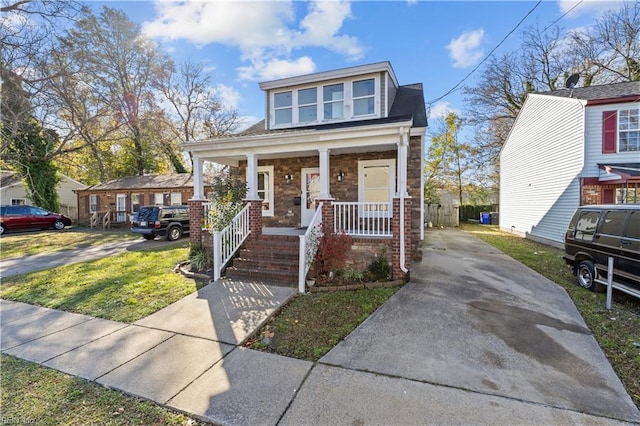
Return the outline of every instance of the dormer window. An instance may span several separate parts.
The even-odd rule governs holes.
[[[311,88],[298,90],[298,122],[305,123],[317,121],[317,87]]]
[[[366,79],[368,80],[353,81],[353,101],[354,105],[353,112],[353,116],[370,115],[375,113],[375,79]]]
[[[324,120],[339,119],[343,117],[344,93],[344,85],[342,83],[325,86],[323,88],[324,112]]]
[[[292,110],[292,91],[277,93],[274,96],[274,101],[275,121],[275,125],[292,123],[292,117],[293,119]]]

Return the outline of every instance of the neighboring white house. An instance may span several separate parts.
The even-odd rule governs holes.
[[[640,203],[640,82],[620,83],[529,94],[500,153],[500,228],[559,246],[563,243],[564,233],[574,211],[579,205],[613,203]]]
[[[4,205],[33,205],[33,201],[29,198],[21,177],[12,171],[2,170],[0,173],[0,203]],[[74,191],[87,186],[64,175],[63,174],[57,188],[60,206],[60,213],[64,214],[75,221],[77,217],[78,211],[77,197]]]

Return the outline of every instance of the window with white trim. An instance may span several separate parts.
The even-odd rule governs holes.
[[[344,108],[344,84],[340,83],[331,85],[323,86],[324,119],[327,120],[343,118],[344,114],[343,112]]]
[[[164,205],[164,194],[162,193],[154,193],[154,204],[157,205]]]
[[[136,214],[139,210],[141,204],[140,199],[141,201],[140,194],[138,193],[132,193],[131,196],[131,212]]]
[[[170,195],[170,202],[172,206],[178,206],[182,205],[182,193],[178,192],[172,192]]]
[[[619,152],[640,151],[640,109],[630,109],[626,110],[620,110],[618,116]]]
[[[314,88],[301,89],[297,91],[298,99],[297,98],[298,110],[298,123],[305,123],[317,121],[317,87],[312,87]]]
[[[358,201],[362,203],[372,203],[365,206],[362,212],[364,216],[368,212],[372,213],[382,211],[384,216],[392,216],[392,201],[395,191],[395,159],[384,159],[382,160],[370,160],[358,162]]]
[[[258,195],[262,201],[262,216],[274,216],[274,193],[273,189],[274,185],[274,166],[258,166],[258,187],[257,191]]]
[[[90,213],[94,213],[97,212],[98,206],[98,198],[97,194],[91,194],[89,198],[89,211]]]
[[[293,122],[292,108],[293,102],[292,94],[291,90],[286,92],[276,93],[274,95],[274,104],[275,124],[287,124]]]
[[[12,198],[11,201],[11,205],[14,206],[25,206],[26,204],[26,199],[22,198]]]
[[[353,116],[371,115],[375,114],[375,79],[371,78],[371,79],[362,80],[353,82],[353,89],[352,93],[353,99]]]

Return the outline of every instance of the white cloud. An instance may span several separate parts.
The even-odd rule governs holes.
[[[240,102],[242,98],[239,92],[233,87],[221,84],[217,84],[214,88],[211,88],[212,91],[216,96],[221,101],[225,108],[237,109]]]
[[[266,61],[261,59],[257,59],[251,60],[251,65],[238,68],[240,80],[250,80],[267,81],[291,76],[308,74],[315,71],[316,66],[312,59],[307,56],[303,56],[295,60],[291,60],[271,59]]]
[[[449,55],[453,60],[453,66],[457,68],[462,68],[471,66],[475,64],[483,57],[484,53],[483,49],[480,47],[484,37],[484,29],[481,29],[473,31],[468,31],[461,34],[458,38],[454,39],[446,46],[449,51]]]
[[[216,43],[234,46],[240,49],[242,59],[251,65],[239,68],[241,79],[278,78],[288,76],[297,71],[310,72],[316,68],[309,57],[291,58],[293,50],[308,47],[322,47],[345,56],[351,60],[358,60],[363,56],[365,49],[356,37],[339,33],[345,20],[352,18],[350,2],[346,1],[321,1],[308,4],[306,14],[298,24],[295,18],[295,9],[300,3],[291,1],[247,2],[242,1],[228,2],[206,2],[195,0],[168,2],[156,0],[155,5],[157,19],[143,24],[143,30],[147,36],[169,40],[183,39],[200,46]]]
[[[560,0],[558,4],[561,13],[571,12],[566,16],[571,17],[575,17],[582,14],[594,14],[598,16],[601,15],[610,10],[617,10],[623,5],[624,1],[620,0],[609,0],[605,1],[599,0],[585,0],[581,1],[575,0]],[[571,9],[575,7],[572,11]]]
[[[452,112],[456,114],[456,115],[460,115],[460,110],[452,109],[449,102],[438,102],[431,107],[429,111],[429,120],[436,119],[444,119],[448,114]]]

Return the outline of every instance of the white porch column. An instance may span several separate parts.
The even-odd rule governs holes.
[[[247,194],[246,199],[251,200],[255,200],[260,199],[257,192],[258,188],[257,181],[257,158],[255,154],[249,153],[247,156],[246,181],[247,183]]]
[[[204,194],[203,171],[203,166],[204,160],[197,157],[193,157],[193,181],[194,193],[192,199],[197,200],[204,200],[205,198]]]
[[[407,178],[408,156],[408,133],[404,131],[404,127],[400,127],[399,131],[398,152],[398,161],[397,159],[398,167],[398,196],[403,198],[408,196],[407,187]]]
[[[330,194],[330,177],[329,152],[329,148],[319,148],[319,158],[320,180],[320,192],[318,198],[321,200],[326,200],[332,198]]]

